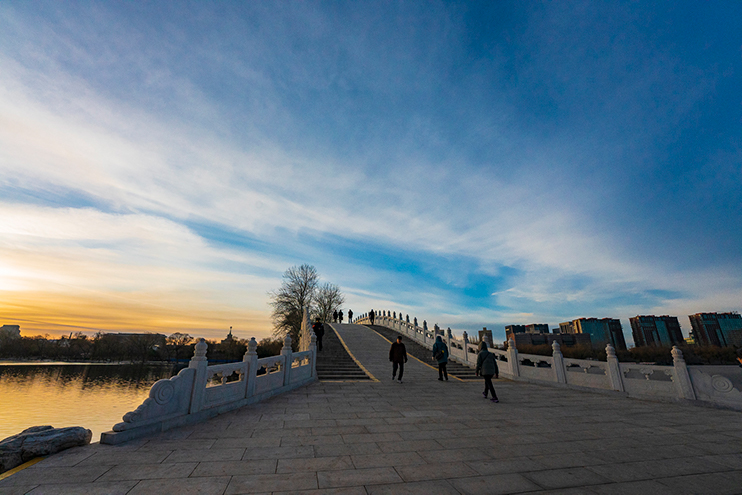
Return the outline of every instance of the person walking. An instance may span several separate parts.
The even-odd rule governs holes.
[[[333,315],[333,323],[337,322],[338,314],[337,310],[334,310]]]
[[[324,328],[323,324],[320,320],[320,317],[316,317],[316,320],[312,327],[316,337],[316,343],[318,352],[322,351],[322,340],[324,333]]]
[[[369,318],[372,326],[373,324],[374,326],[375,313],[373,309],[371,309],[369,313]]]
[[[393,364],[393,372],[392,381],[396,378],[398,368],[399,370],[398,382],[402,384],[402,379],[404,371],[404,365],[408,360],[405,346],[402,342],[402,336],[398,336],[396,342],[392,343],[389,355],[389,359]]]
[[[344,316],[342,310],[339,310],[338,313],[338,319],[340,324],[342,324]]]
[[[348,312],[348,319],[349,323],[352,323],[353,321],[353,314],[352,310],[349,309]]]
[[[449,355],[447,345],[443,342],[442,337],[438,335],[432,349],[433,359],[437,361],[438,365],[439,376],[438,380],[441,381],[445,380],[448,381],[447,368],[447,361]]]
[[[497,403],[499,402],[492,381],[493,376],[498,379],[499,375],[499,370],[495,354],[488,351],[486,342],[482,341],[479,346],[480,350],[477,358],[476,371],[476,375],[484,377],[485,385],[483,395],[486,400],[489,391],[492,396],[491,401]]]

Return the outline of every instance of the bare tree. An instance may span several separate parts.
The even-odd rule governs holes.
[[[344,297],[338,286],[327,282],[319,287],[316,300],[316,314],[320,319],[321,321],[326,322],[331,320],[331,316],[334,310],[339,310],[344,302]]]
[[[299,266],[293,266],[284,272],[282,286],[277,290],[269,293],[273,309],[272,318],[274,325],[274,336],[281,338],[290,332],[293,344],[298,345],[302,319],[302,307],[306,306],[311,314],[315,302],[319,277],[315,267],[307,264]]]
[[[176,332],[167,337],[166,344],[171,347],[174,351],[175,355],[175,361],[177,362],[179,358],[180,351],[190,344],[194,339],[188,334],[184,333]]]

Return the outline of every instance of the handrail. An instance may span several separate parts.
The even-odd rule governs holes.
[[[247,350],[241,362],[220,364],[209,366],[206,356],[208,346],[203,338],[195,345],[194,354],[187,368],[180,371],[177,376],[157,381],[150,390],[149,396],[139,407],[123,416],[123,421],[113,426],[112,431],[102,433],[100,442],[106,444],[116,444],[146,435],[167,430],[174,427],[196,423],[217,415],[294,389],[317,380],[316,365],[316,337],[312,331],[308,350],[294,354],[291,349],[291,337],[287,335],[280,355],[257,359],[257,343],[254,337],[249,341]],[[222,375],[221,384],[211,384],[213,376]],[[227,378],[236,372],[239,376],[238,380],[228,382]],[[259,375],[258,371],[262,368],[267,372]]]

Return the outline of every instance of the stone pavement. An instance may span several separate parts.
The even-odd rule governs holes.
[[[224,415],[200,424],[173,430],[155,437],[118,446],[95,444],[57,454],[0,482],[0,494],[198,494],[290,493],[355,494],[408,493],[435,494],[563,493],[586,494],[742,494],[742,413],[629,399],[623,397],[499,380],[495,385],[501,401],[498,405],[482,399],[482,384],[457,381],[438,382],[436,370],[410,359],[402,385],[391,381],[387,342],[370,330],[350,325],[337,325],[338,331],[354,354],[380,382],[318,383]]]

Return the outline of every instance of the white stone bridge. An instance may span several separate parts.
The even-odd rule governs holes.
[[[455,379],[442,383],[429,363],[410,358],[402,385],[391,380],[387,339],[363,325],[332,325],[352,356],[374,380],[313,382],[298,388],[292,386],[312,374],[299,369],[312,364],[313,350],[271,361],[278,368],[291,361],[293,372],[259,377],[247,358],[238,368],[242,371],[237,385],[223,378],[225,389],[189,403],[203,416],[214,416],[202,422],[178,426],[113,445],[95,444],[59,453],[0,480],[0,494],[206,494],[291,493],[348,494],[407,493],[434,494],[505,493],[742,494],[742,412],[698,406],[691,402],[661,402],[631,398],[625,392],[576,390],[558,382],[553,384],[501,379],[495,382],[500,404],[483,399],[481,382]],[[232,394],[247,405],[231,410],[223,404],[208,409],[208,400],[221,400]],[[277,396],[263,391],[264,401],[254,402],[256,387],[268,387],[265,377],[285,392]]]

